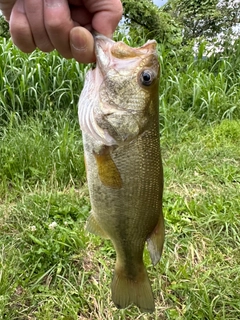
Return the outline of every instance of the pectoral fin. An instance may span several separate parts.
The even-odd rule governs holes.
[[[153,265],[156,265],[159,261],[161,257],[162,253],[165,235],[164,224],[164,220],[162,214],[161,215],[158,222],[158,223],[150,236],[147,240],[147,245]]]
[[[112,158],[108,147],[106,147],[99,153],[95,153],[94,151],[94,156],[96,160],[98,170],[98,174],[100,179],[103,184],[104,185],[110,188],[116,189],[120,189],[122,186],[122,180],[119,172]]]
[[[105,232],[99,225],[99,224],[96,220],[92,212],[88,218],[86,226],[86,230],[91,233],[99,236],[106,239],[109,238],[107,234]]]

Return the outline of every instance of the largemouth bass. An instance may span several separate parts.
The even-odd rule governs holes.
[[[143,261],[143,250],[147,240],[151,259],[154,265],[160,260],[164,241],[164,221],[162,211],[163,176],[159,138],[159,95],[158,91],[159,81],[159,65],[156,50],[156,44],[154,40],[148,42],[140,48],[132,48],[122,42],[116,42],[98,34],[95,38],[95,48],[97,64],[95,69],[87,73],[84,86],[79,101],[79,118],[83,139],[88,185],[92,210],[87,222],[87,231],[111,240],[116,251],[116,263],[111,288],[113,301],[117,307],[124,308],[133,303],[139,307],[142,312],[153,312],[155,307],[152,290]]]

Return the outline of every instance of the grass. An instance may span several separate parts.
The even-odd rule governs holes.
[[[238,77],[231,72],[233,66],[225,61],[221,65],[216,76],[211,68],[205,64],[201,66],[190,65],[184,70],[167,62],[162,67],[163,72],[160,92],[161,138],[165,177],[164,212],[166,223],[166,241],[162,260],[155,268],[151,264],[148,252],[144,253],[145,263],[152,283],[156,304],[156,312],[152,315],[142,315],[136,307],[120,310],[116,309],[111,300],[110,287],[115,257],[115,253],[110,243],[87,233],[84,228],[90,209],[90,205],[84,169],[82,141],[77,119],[76,104],[86,69],[73,62],[62,59],[54,53],[47,55],[37,52],[28,57],[16,50],[11,43],[1,40],[1,65],[2,79],[0,98],[1,117],[0,146],[0,318],[8,320],[26,320],[134,319],[219,319],[238,320],[240,313],[240,255],[239,251],[240,241],[240,158],[239,143],[240,139],[239,94]]]
[[[9,189],[12,190],[11,194],[18,192],[22,193],[23,188],[35,188],[39,184],[51,187],[55,186],[61,188],[66,186],[75,184],[81,186],[84,180],[83,147],[78,122],[70,120],[70,111],[60,112],[43,111],[40,116],[30,117],[23,122],[19,121],[13,113],[8,126],[4,128],[2,135],[0,149],[1,154],[0,161],[0,193],[4,197],[10,198]]]

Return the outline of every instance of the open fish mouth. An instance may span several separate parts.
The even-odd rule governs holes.
[[[155,40],[149,40],[142,46],[138,48],[133,48],[121,41],[120,42],[116,42],[109,38],[101,34],[95,33],[95,51],[97,59],[98,65],[103,75],[107,73],[110,68],[123,70],[132,69],[136,69],[139,65],[139,60],[135,58],[144,57],[154,52],[155,52],[157,44]]]

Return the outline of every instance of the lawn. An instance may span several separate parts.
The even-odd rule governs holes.
[[[136,306],[123,310],[118,310],[111,301],[110,288],[115,258],[115,252],[110,242],[85,232],[85,222],[91,210],[85,174],[82,143],[77,116],[77,100],[81,90],[87,67],[60,58],[56,53],[46,54],[36,52],[28,56],[21,53],[7,41],[1,40],[0,134],[0,318],[8,320],[21,320],[140,319],[220,319],[234,320],[240,318],[240,155],[239,70],[234,69],[230,63],[221,60],[210,67],[202,62],[200,66],[193,64],[183,70],[166,62],[162,63],[162,79],[160,89],[160,109],[161,143],[165,178],[164,201],[164,212],[166,223],[166,239],[162,261],[156,266],[152,267],[148,253],[144,251],[144,259],[152,285],[156,304],[156,312],[151,315],[141,314]]]

